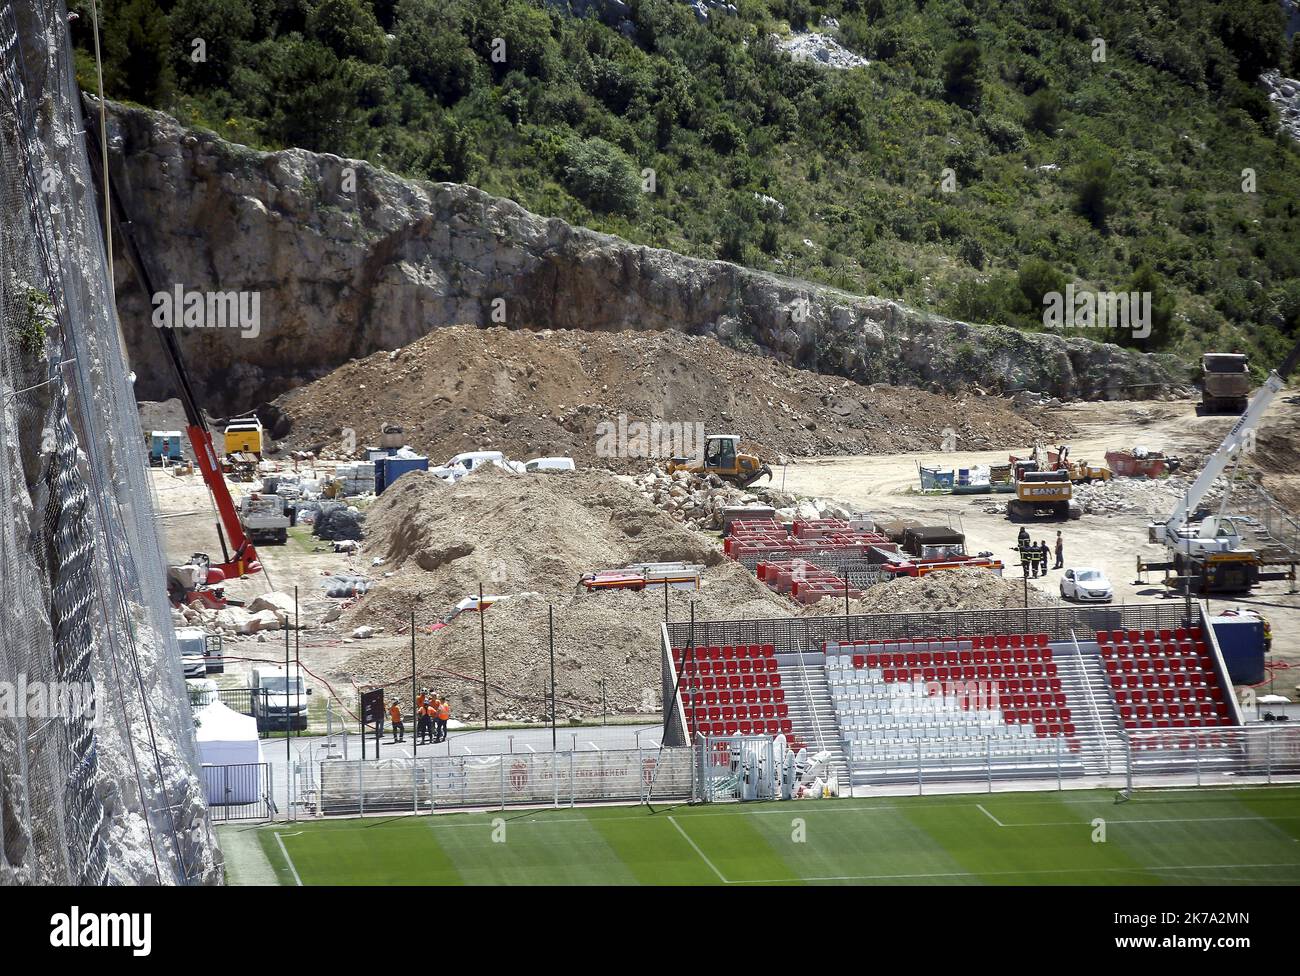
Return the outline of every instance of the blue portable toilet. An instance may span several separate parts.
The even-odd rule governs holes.
[[[183,460],[182,443],[183,434],[179,431],[165,431],[155,430],[151,432],[150,459],[151,463],[161,463],[165,458],[170,461],[179,461]]]
[[[1266,679],[1263,623],[1257,616],[1244,614],[1239,616],[1218,616],[1209,618],[1231,681],[1235,685],[1254,685]]]
[[[398,454],[375,459],[375,494],[379,495],[390,485],[406,472],[419,470],[427,471],[429,467],[429,460],[425,456]]]

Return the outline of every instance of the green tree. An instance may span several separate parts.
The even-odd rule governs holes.
[[[942,69],[944,89],[948,100],[971,111],[977,111],[982,97],[982,56],[979,44],[973,40],[959,41],[949,48],[945,55]]]
[[[110,95],[157,107],[166,106],[175,88],[175,74],[171,62],[173,51],[172,38],[167,19],[154,0],[111,0],[102,8],[101,27],[101,51],[106,89]],[[88,47],[94,40],[87,40]]]
[[[1139,300],[1145,304],[1145,295],[1150,294],[1150,333],[1144,337],[1134,336],[1125,343],[1152,351],[1168,348],[1182,336],[1182,329],[1175,319],[1175,302],[1160,276],[1145,262],[1136,271],[1127,284],[1126,291],[1139,294]]]
[[[1060,100],[1054,91],[1047,89],[1041,89],[1029,98],[1027,124],[1029,129],[1048,135],[1053,135],[1058,126],[1060,107]]]
[[[1063,293],[1067,283],[1065,276],[1048,262],[1038,258],[1031,258],[1021,264],[1017,277],[1017,286],[1028,304],[1031,316],[1041,316],[1044,296],[1051,292]]]
[[[353,58],[371,63],[383,60],[386,44],[384,33],[376,18],[371,4],[352,0],[320,0],[308,15],[307,25],[310,35],[332,50],[340,58]]]
[[[1280,5],[1274,0],[1233,0],[1219,7],[1218,36],[1236,58],[1239,78],[1251,83],[1264,71],[1279,66],[1283,55],[1285,18]]]
[[[1085,217],[1098,229],[1105,229],[1110,207],[1113,167],[1111,161],[1103,157],[1094,157],[1084,162],[1078,172],[1076,206],[1080,214]]]
[[[571,192],[595,211],[629,214],[635,213],[640,201],[641,191],[638,171],[624,152],[599,137],[574,141],[568,149],[564,175],[565,182]]]

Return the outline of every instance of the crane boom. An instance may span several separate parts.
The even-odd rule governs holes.
[[[1286,360],[1278,369],[1271,372],[1261,387],[1251,399],[1246,410],[1227,433],[1219,446],[1206,462],[1199,476],[1164,524],[1164,542],[1175,545],[1181,532],[1186,534],[1186,524],[1189,516],[1201,503],[1215,480],[1222,475],[1230,462],[1239,457],[1268,408],[1284,386],[1286,378],[1300,360],[1300,342],[1297,343]]]
[[[262,568],[256,550],[244,530],[221,469],[212,438],[199,410],[177,338],[171,328],[159,328],[159,332],[163,347],[176,378],[186,419],[186,432],[202,477],[213,498],[219,517],[217,529],[224,560],[209,567],[220,575],[209,582],[256,573]],[[130,227],[130,222],[124,219],[115,180],[110,172],[106,177],[100,170],[99,135],[90,116],[83,111],[86,138],[91,144],[89,155],[97,186],[107,185],[113,225],[147,298],[155,294],[152,279]]]

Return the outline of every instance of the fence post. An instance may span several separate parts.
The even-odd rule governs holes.
[[[413,814],[418,814],[419,807],[418,796],[418,760],[412,759],[410,765],[412,780],[413,802]]]
[[[986,765],[987,787],[987,792],[991,794],[993,791],[992,766],[991,762],[992,754],[992,737],[986,734]]]
[[[575,759],[575,755],[572,751],[570,754],[569,771],[570,807],[576,806]],[[602,754],[602,763],[603,761],[603,752]]]
[[[505,767],[506,761],[504,757],[499,757],[500,781],[500,805],[502,810],[505,811],[506,801],[506,788],[505,784],[506,778],[506,774]]]
[[[1062,751],[1061,747],[1063,740],[1059,735],[1056,739],[1056,769],[1058,785],[1058,791],[1063,790],[1062,773]]]
[[[364,768],[364,762],[359,761],[357,765],[358,773],[358,791],[359,815],[364,815],[364,778],[363,774]]]
[[[434,770],[432,756],[427,760],[428,768],[427,778],[431,813],[436,807],[436,801],[434,791]]]
[[[922,766],[922,747],[919,739],[917,745],[917,754],[916,752],[917,764],[918,795],[924,795],[923,767]]]
[[[1266,743],[1266,761],[1267,781],[1270,785],[1272,781],[1272,734],[1270,730],[1266,730],[1264,734]]]
[[[1202,786],[1200,734],[1198,731],[1193,733],[1193,742],[1196,767],[1196,784],[1198,788]]]
[[[849,739],[845,741],[848,748],[846,758],[846,763],[850,798],[854,795],[854,762],[855,740]]]

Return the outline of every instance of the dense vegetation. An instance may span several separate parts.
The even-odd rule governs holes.
[[[1093,0],[739,0],[737,17],[716,12],[705,25],[675,0],[630,0],[632,22],[622,31],[549,8],[538,0],[108,0],[102,3],[106,82],[111,95],[162,108],[232,139],[265,148],[292,145],[366,158],[406,175],[473,183],[543,213],[691,255],[720,257],[857,291],[890,296],[961,318],[1041,328],[1041,296],[1070,282],[1098,290],[1152,290],[1157,329],[1136,345],[1192,353],[1203,347],[1243,349],[1272,364],[1300,329],[1300,154],[1254,79],[1264,69],[1300,76],[1300,38],[1288,48],[1277,0],[1155,0],[1139,5]],[[846,72],[791,61],[771,36],[816,27],[825,15],[838,18],[840,42],[874,63]],[[82,83],[92,82],[84,15],[79,39]]]

